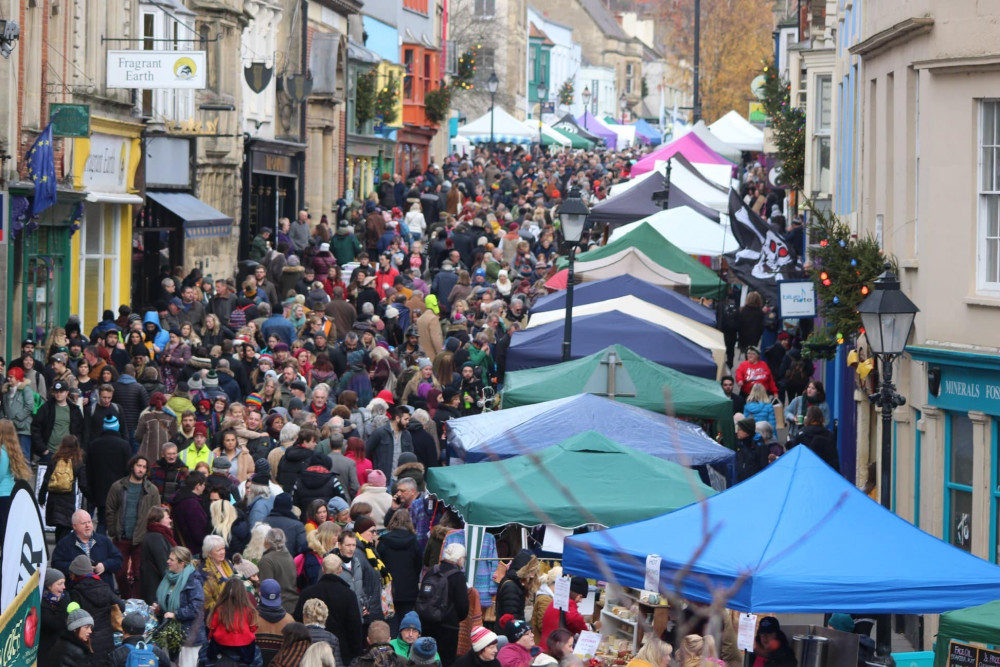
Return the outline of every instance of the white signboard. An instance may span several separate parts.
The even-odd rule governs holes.
[[[750,651],[754,649],[757,615],[748,613],[744,613],[739,616],[738,637],[738,646],[739,650]]]
[[[659,584],[661,557],[657,554],[649,554],[646,559],[645,570],[645,577],[644,590],[659,592]]]
[[[579,635],[574,645],[574,654],[583,657],[589,658],[595,656],[601,641],[601,635],[595,632],[583,631]]]
[[[206,51],[179,51],[109,50],[107,54],[107,88],[147,89],[204,89],[206,85]]]
[[[816,316],[816,303],[815,284],[809,280],[789,280],[777,282],[779,298],[779,317],[783,319],[792,318],[811,318]]]
[[[132,138],[98,133],[92,133],[90,140],[90,152],[84,167],[83,182],[88,190],[111,193],[127,193],[127,171],[129,166]]]
[[[565,611],[569,611],[569,602],[571,578],[568,576],[561,576],[555,582],[553,596],[553,605],[557,609]]]

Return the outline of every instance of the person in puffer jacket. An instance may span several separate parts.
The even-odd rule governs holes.
[[[498,588],[496,596],[497,619],[506,614],[512,615],[515,619],[524,620],[524,611],[527,598],[532,600],[540,584],[539,575],[539,563],[534,554],[528,550],[524,549],[515,556]]]
[[[309,460],[309,465],[296,481],[293,486],[292,495],[294,505],[298,507],[303,517],[307,516],[307,507],[314,499],[322,499],[324,503],[334,496],[339,496],[347,500],[346,494],[336,475],[329,470],[330,462],[328,456],[314,451]]]

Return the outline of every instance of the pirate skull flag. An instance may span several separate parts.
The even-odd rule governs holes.
[[[729,214],[731,230],[740,245],[739,249],[725,256],[734,275],[773,304],[778,303],[777,281],[801,277],[802,263],[794,249],[783,239],[779,232],[773,229],[745,204],[734,190],[729,191]]]

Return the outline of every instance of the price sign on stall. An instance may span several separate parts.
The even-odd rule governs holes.
[[[955,641],[951,641],[949,646],[948,659],[948,667],[978,667],[978,657],[979,650],[977,647]]]

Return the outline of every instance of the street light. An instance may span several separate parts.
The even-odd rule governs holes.
[[[625,111],[628,105],[628,101],[624,92],[623,92],[619,99],[619,105],[621,112],[621,117],[623,126],[625,123]]]
[[[491,96],[490,119],[490,137],[491,154],[495,152],[494,133],[494,111],[495,95],[499,86],[499,80],[495,71],[493,71],[487,81],[487,89]]]
[[[918,307],[900,290],[900,282],[893,273],[889,264],[885,264],[884,271],[875,282],[873,290],[858,307],[867,340],[872,353],[878,359],[881,370],[881,384],[877,392],[869,396],[869,400],[881,409],[882,422],[880,487],[881,505],[891,511],[891,505],[892,409],[905,404],[905,397],[898,394],[892,381],[892,362],[903,353]],[[886,656],[891,650],[891,615],[879,615],[876,634],[877,652]]]
[[[568,197],[559,207],[557,211],[564,242],[568,247],[568,266],[566,308],[564,327],[564,337],[562,347],[562,359],[564,363],[571,360],[572,317],[574,286],[574,268],[575,254],[585,228],[589,214],[589,210],[581,197],[579,190],[573,190]]]
[[[587,113],[589,109],[590,101],[592,96],[589,87],[585,87],[582,93],[582,98],[584,106],[584,111],[585,129],[587,129]]]
[[[539,152],[541,153],[543,143],[542,128],[543,124],[542,122],[543,106],[548,96],[548,90],[546,85],[544,82],[540,82],[537,88],[537,92],[539,103],[539,117],[538,121],[539,133]]]

